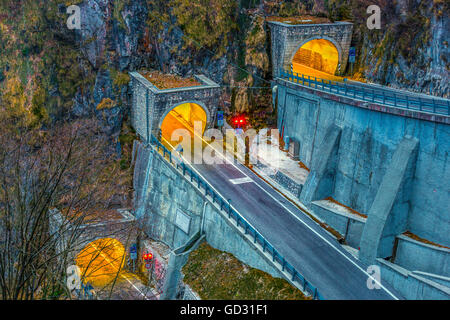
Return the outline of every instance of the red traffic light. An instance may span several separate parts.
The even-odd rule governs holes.
[[[153,257],[152,253],[144,253],[143,255],[143,259],[146,261],[151,260]]]
[[[246,120],[244,116],[237,116],[232,119],[234,120],[232,120],[235,125],[239,126],[244,125],[246,124]]]

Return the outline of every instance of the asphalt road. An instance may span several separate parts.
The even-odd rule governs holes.
[[[195,171],[226,199],[231,199],[231,205],[261,234],[275,247],[277,251],[311,283],[316,287],[325,299],[364,300],[380,300],[403,299],[400,295],[386,283],[382,281],[379,289],[369,289],[367,285],[369,275],[365,266],[350,254],[338,243],[336,239],[314,222],[310,217],[245,166],[235,161],[231,162],[223,160],[223,164],[192,164]],[[242,178],[250,182],[241,183],[238,179]]]
[[[368,275],[364,266],[341,247],[334,237],[327,233],[296,206],[273,189],[250,170],[241,164],[225,164],[221,165],[194,165],[195,169],[223,196],[227,199],[231,199],[232,206],[249,222],[309,281],[316,287],[326,299],[393,299],[400,296],[382,282],[383,288],[370,290],[367,286]],[[234,184],[229,180],[248,177],[254,182]]]

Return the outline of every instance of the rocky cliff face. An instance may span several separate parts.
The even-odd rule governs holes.
[[[439,0],[435,1],[428,0],[418,1],[398,0],[400,1],[378,1],[381,10],[382,23],[381,30],[368,30],[364,25],[364,20],[367,16],[364,12],[365,5],[353,8],[353,18],[356,24],[356,30],[353,41],[359,52],[359,58],[357,62],[358,70],[368,81],[417,92],[421,92],[438,96],[449,97],[449,59],[448,36],[450,29],[448,15],[448,2]]]
[[[127,116],[129,98],[128,71],[144,68],[154,68],[183,75],[202,73],[225,85],[224,106],[240,112],[253,111],[270,112],[270,91],[246,87],[267,86],[270,79],[270,46],[265,17],[271,15],[289,16],[302,14],[323,15],[335,20],[347,19],[355,22],[354,44],[357,48],[356,72],[367,80],[410,90],[448,96],[449,52],[446,36],[449,30],[448,2],[437,0],[410,1],[322,0],[283,1],[245,0],[83,0],[66,1],[62,0],[3,0],[0,4],[0,79],[2,108],[15,115],[22,117],[27,125],[40,125],[52,120],[95,115],[104,124],[105,132],[116,136],[120,130],[122,119]],[[382,30],[369,31],[366,26],[366,9],[373,1],[382,7]],[[66,25],[66,5],[80,5],[82,30],[69,30]]]

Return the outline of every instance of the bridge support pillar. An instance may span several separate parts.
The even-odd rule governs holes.
[[[334,124],[332,124],[328,129],[320,148],[316,154],[316,158],[312,165],[311,171],[304,186],[300,195],[300,201],[309,207],[312,201],[322,199],[332,194],[334,186],[336,158],[338,152],[341,133],[341,128]]]
[[[377,257],[387,258],[394,255],[393,251],[395,238],[398,234],[406,231],[408,214],[409,201],[411,186],[414,175],[417,156],[417,152],[419,143],[418,139],[406,136],[399,144],[392,158],[390,165],[387,169],[368,214],[367,221],[364,228],[360,244],[360,252],[359,257],[361,261],[367,264],[374,264]]]
[[[180,281],[182,276],[181,271],[182,267],[186,264],[190,253],[194,250],[204,241],[205,237],[200,235],[200,233],[196,233],[194,236],[189,239],[186,244],[179,248],[171,252],[167,269],[166,276],[164,284],[163,292],[160,297],[160,300],[176,300],[178,293]]]

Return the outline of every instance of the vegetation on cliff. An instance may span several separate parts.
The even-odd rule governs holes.
[[[28,0],[18,1],[6,0],[0,2],[0,106],[2,113],[20,119],[24,126],[43,126],[56,119],[70,119],[75,95],[83,107],[94,111],[99,102],[93,103],[92,94],[98,73],[106,68],[110,70],[115,97],[101,97],[112,99],[117,107],[125,105],[123,90],[129,82],[127,71],[151,66],[166,72],[170,70],[181,75],[203,73],[226,85],[224,99],[231,103],[229,111],[252,112],[270,107],[270,98],[259,98],[264,95],[270,96],[270,91],[246,87],[268,86],[267,81],[271,79],[270,46],[266,18],[272,16],[288,18],[305,14],[320,20],[349,20],[355,22],[353,44],[357,49],[355,72],[373,81],[422,90],[432,90],[435,94],[448,95],[448,79],[449,59],[445,49],[448,43],[437,44],[432,34],[437,24],[447,20],[448,2],[441,0],[430,0],[418,2],[379,0],[375,2],[382,8],[382,30],[368,30],[366,26],[368,0],[307,0],[301,1],[279,0],[239,0],[234,1],[216,0],[150,0],[139,2],[132,0],[107,1],[92,12],[102,17],[104,24],[89,38],[80,37],[80,32],[67,29],[65,7],[70,4],[90,5],[90,1],[40,0]],[[438,61],[428,53],[431,45],[437,46]],[[133,64],[122,64],[124,58],[130,59]],[[418,78],[410,75],[419,72]],[[131,43],[138,43],[134,49]],[[94,45],[94,51],[87,50]]]

